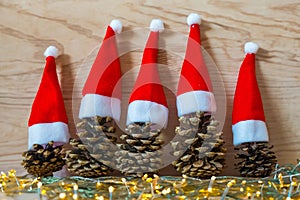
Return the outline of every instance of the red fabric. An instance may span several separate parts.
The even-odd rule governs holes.
[[[187,92],[194,91],[207,91],[211,92],[213,91],[211,82],[207,68],[204,61],[201,48],[200,31],[200,27],[197,23],[190,26],[190,32],[187,44],[185,59],[183,63],[180,77],[178,87],[177,96]]]
[[[192,24],[190,27],[190,31],[189,38],[192,39],[201,45],[200,30],[200,25],[198,24]]]
[[[191,64],[187,61],[185,60],[183,65],[180,77],[178,89],[177,94],[178,95],[184,94],[184,93],[192,91],[200,91],[198,90],[205,91],[209,91],[209,90],[205,81],[196,68]]]
[[[130,97],[129,102],[130,103],[136,100],[144,100],[158,103],[167,107],[167,102],[159,76],[157,68],[157,64],[158,42],[159,32],[150,32],[150,33],[144,52],[142,60],[142,64],[133,90]]]
[[[145,49],[144,49],[142,61],[142,65],[152,63],[157,63],[157,61],[158,45],[159,33],[158,31],[156,32],[151,31],[148,38]]]
[[[28,122],[28,126],[31,126],[35,124],[42,123],[63,122],[67,124],[68,122],[66,112],[62,95],[59,84],[56,69],[55,57],[49,56],[46,59],[46,63],[41,81],[39,88],[31,108],[31,113]]]
[[[262,101],[259,89],[256,78],[255,69],[255,54],[247,54],[245,57],[240,69],[235,92],[233,107],[232,122],[233,125],[241,121],[250,120],[258,120],[265,121],[265,119]]]
[[[115,33],[113,29],[109,26],[108,26],[105,37],[94,62],[82,91],[82,95],[91,94],[97,94],[109,97],[121,98],[121,91],[120,84],[116,85],[121,78],[121,73],[120,64],[116,42]]]
[[[165,106],[166,108],[167,106],[167,102],[164,94],[163,87],[159,84],[155,84],[151,83],[149,84],[145,84],[135,89],[130,98],[130,103],[136,100],[144,100],[154,102]]]

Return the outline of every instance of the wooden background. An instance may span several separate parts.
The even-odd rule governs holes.
[[[125,32],[148,26],[152,18],[161,18],[165,23],[166,28],[179,34],[186,36],[189,30],[186,24],[186,16],[192,12],[199,13],[203,18],[201,28],[202,45],[218,67],[225,86],[227,104],[225,106],[227,111],[225,124],[223,129],[228,150],[227,159],[227,166],[223,174],[236,176],[237,172],[233,166],[233,152],[231,126],[231,117],[232,105],[235,83],[239,67],[244,55],[243,48],[244,43],[248,41],[256,41],[261,47],[258,53],[257,60],[257,76],[262,95],[270,137],[270,142],[274,144],[279,164],[295,163],[300,156],[300,105],[300,6],[299,0],[276,0],[248,1],[220,0],[190,1],[186,0],[168,1],[133,1],[125,0],[111,1],[105,0],[101,1],[93,0],[88,1],[70,0],[58,1],[0,0],[0,86],[0,170],[5,171],[14,167],[20,174],[25,172],[20,165],[21,159],[21,153],[27,149],[27,121],[31,105],[39,83],[44,64],[43,52],[48,45],[56,45],[61,53],[57,61],[58,65],[58,71],[70,123],[70,132],[75,133],[74,122],[76,118],[76,106],[72,100],[74,93],[78,88],[77,79],[84,80],[82,75],[75,77],[86,63],[86,59],[91,57],[102,40],[106,27],[112,19],[120,19],[123,23]],[[140,62],[141,51],[137,50],[122,56],[122,69],[124,73]],[[170,66],[175,65],[175,69],[180,69],[182,58],[170,55],[167,62]],[[174,81],[162,72],[160,79]],[[185,40],[177,42],[185,45]]]

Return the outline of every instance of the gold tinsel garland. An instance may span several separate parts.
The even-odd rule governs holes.
[[[25,176],[17,178],[15,170],[11,170],[7,173],[1,172],[0,181],[0,192],[12,197],[26,193],[31,193],[39,199],[134,199],[224,199],[300,199],[300,160],[298,160],[298,165],[293,165],[277,166],[271,177],[260,179],[225,176],[213,177],[204,180],[187,177],[175,177],[165,176],[161,177],[154,175],[152,178],[145,175],[141,178],[127,177],[103,177],[95,179],[79,177],[61,178],[48,177],[43,179]]]

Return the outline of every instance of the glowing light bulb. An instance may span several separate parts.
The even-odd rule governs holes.
[[[59,196],[60,199],[65,199],[66,197],[66,193],[60,193]]]

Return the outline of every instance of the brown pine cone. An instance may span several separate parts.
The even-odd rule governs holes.
[[[96,117],[84,118],[76,125],[79,130],[77,134],[81,139],[70,139],[70,145],[72,146],[72,150],[67,151],[66,162],[68,169],[75,174],[86,177],[97,177],[105,175],[112,171],[112,168],[115,168],[115,160],[111,159],[113,155],[113,153],[117,148],[116,144],[117,138],[115,135],[116,130],[114,126],[114,120],[110,117],[104,117],[94,116]]]
[[[50,176],[54,173],[53,172],[61,170],[62,168],[65,164],[65,159],[64,161],[65,154],[62,150],[62,146],[59,146],[53,147],[53,141],[51,141],[44,148],[42,145],[36,144],[33,145],[33,149],[25,152],[22,155],[24,158],[21,164],[22,164],[25,169],[26,169],[28,173],[38,177],[46,176]]]
[[[160,150],[163,144],[163,140],[159,139],[160,131],[159,129],[152,130],[150,121],[145,123],[135,123],[128,125],[126,130],[128,134],[124,134],[119,138],[125,142],[119,145],[121,149],[114,154],[117,156],[117,169],[126,175],[139,176],[139,177],[146,173],[156,172],[156,170],[160,165],[161,161],[159,157],[161,154]]]
[[[68,170],[74,174],[85,177],[97,177],[105,175],[106,175],[113,170],[109,167],[100,162],[92,156],[86,148],[86,145],[82,143],[80,139],[70,139],[70,143],[73,148],[72,150],[68,150],[66,153],[66,164],[68,168]]]
[[[191,114],[180,117],[180,125],[175,131],[178,137],[177,141],[173,141],[171,144],[173,149],[172,155],[177,157],[177,156],[182,154],[182,156],[178,159],[172,163],[176,170],[183,174],[191,177],[202,178],[208,178],[214,175],[220,174],[223,169],[225,164],[225,158],[226,148],[224,148],[224,141],[222,138],[223,132],[216,132],[217,130],[218,122],[213,119],[210,115],[203,112],[197,112]]]
[[[104,117],[94,116],[96,117],[86,118],[76,125],[82,131],[77,133],[80,138],[81,142],[85,145],[86,150],[89,151],[90,155],[94,158],[101,163],[108,165],[115,168],[115,161],[111,159],[113,154],[118,148],[116,145],[117,140],[116,133],[116,129],[114,126],[114,120],[110,117]]]
[[[246,143],[242,144],[235,148],[238,152],[235,156],[235,158],[239,160],[235,165],[236,167],[239,171],[241,175],[241,176],[250,177],[266,177],[270,175],[274,170],[277,160],[275,153],[271,150],[274,147],[265,142],[248,142],[250,143]]]
[[[82,121],[77,124],[77,128],[81,130],[82,131],[78,133],[78,135],[81,139],[90,138],[99,138],[99,136],[103,136],[113,138],[115,139],[111,141],[114,142],[116,141],[114,134],[116,131],[115,127],[114,126],[114,120],[110,117],[104,117],[94,116],[96,117],[84,118]]]

